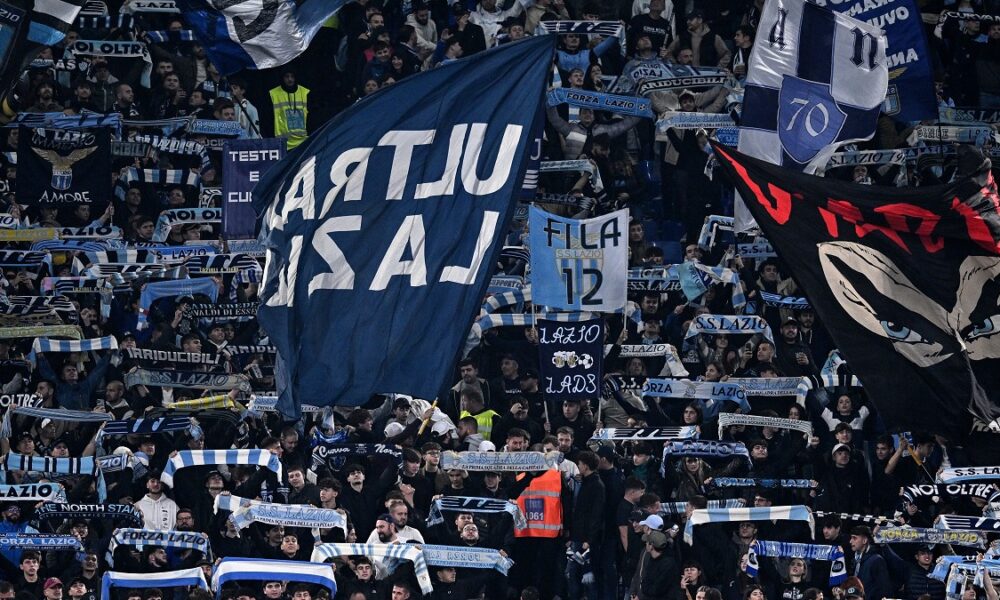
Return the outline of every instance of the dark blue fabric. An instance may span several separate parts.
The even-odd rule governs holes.
[[[398,392],[432,399],[440,389],[484,296],[502,235],[511,219],[532,146],[532,132],[544,95],[556,36],[542,36],[511,44],[415,75],[372,95],[343,112],[272,168],[254,190],[254,208],[262,217],[261,240],[269,252],[258,317],[285,366],[278,385],[287,384],[277,406],[286,416],[295,417],[301,404],[360,406],[374,394]],[[451,138],[456,138],[463,158],[451,186],[444,176]],[[388,265],[419,264],[423,256],[427,275],[396,275],[377,281]],[[424,143],[412,145],[409,162],[387,136],[423,135]],[[353,175],[336,189],[331,183],[331,170]],[[478,134],[483,144],[476,164],[472,165],[472,139]],[[483,226],[487,230],[480,248],[481,263],[475,268],[474,252]],[[427,184],[443,179],[445,184],[429,191]],[[462,278],[456,268],[474,269]],[[442,281],[446,273],[462,282]],[[416,198],[419,183],[426,197]]]

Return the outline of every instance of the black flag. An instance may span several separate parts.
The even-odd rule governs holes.
[[[714,145],[717,157],[745,200],[751,213],[791,270],[890,429],[930,431],[957,442],[966,439],[975,424],[997,431],[1000,403],[996,402],[1000,381],[1000,287],[996,278],[1000,271],[1000,222],[998,190],[988,170],[978,180],[966,179],[951,185],[920,188],[874,187],[814,177],[752,159],[724,146]]]
[[[106,128],[87,130],[76,130],[29,128],[21,126],[19,135],[16,189],[18,200],[25,204],[72,209],[74,205],[85,204],[91,206],[91,218],[99,218],[111,196],[111,183],[108,174],[111,170],[110,145],[110,131]]]

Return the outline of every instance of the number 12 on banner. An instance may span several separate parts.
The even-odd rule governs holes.
[[[625,305],[628,255],[627,227],[628,223],[627,209],[591,219],[582,220],[560,217],[533,206],[529,210],[532,296],[535,304],[552,308],[571,310],[610,311],[620,310]]]

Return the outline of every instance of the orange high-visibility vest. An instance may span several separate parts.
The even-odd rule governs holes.
[[[562,483],[562,473],[557,469],[550,469],[544,474],[532,480],[531,484],[521,493],[517,500],[517,504],[527,520],[527,527],[520,530],[515,530],[514,537],[526,537],[557,538],[561,533],[563,520],[561,499]]]

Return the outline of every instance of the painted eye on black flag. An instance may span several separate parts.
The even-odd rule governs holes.
[[[974,361],[979,360],[1000,358],[1000,326],[1000,260],[994,257],[970,256],[964,260],[960,268],[960,276],[955,305],[949,316],[950,326],[958,332],[965,343],[969,358]]]
[[[835,298],[848,315],[869,331],[891,342],[895,351],[917,365],[926,367],[942,362],[961,350],[961,343],[948,321],[949,313],[936,302],[928,297],[887,257],[878,251],[853,242],[832,242],[819,245],[819,259],[828,284]]]

